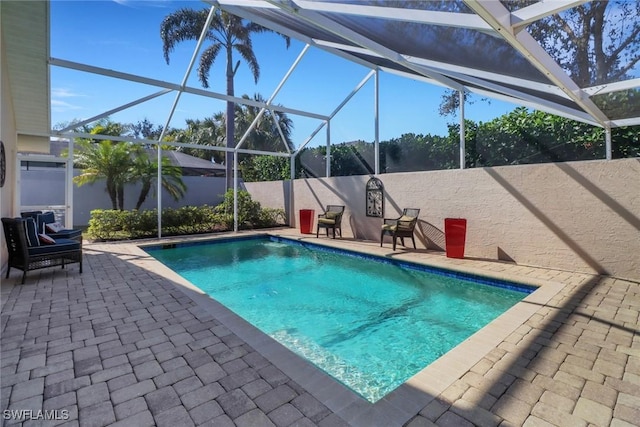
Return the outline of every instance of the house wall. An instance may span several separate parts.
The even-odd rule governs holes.
[[[17,133],[13,108],[9,86],[7,66],[5,55],[4,40],[0,31],[0,139],[4,144],[6,159],[6,175],[5,184],[0,190],[0,217],[10,217],[13,208],[14,200],[14,194],[11,189],[15,181],[15,161],[17,141]],[[0,248],[0,274],[4,274],[6,270],[8,261],[8,252],[4,236],[4,231],[0,230],[1,239]]]
[[[415,237],[420,247],[438,250],[444,250],[444,217],[459,217],[468,219],[465,257],[510,260],[520,264],[583,272],[607,274],[623,278],[640,279],[640,159],[620,159],[608,161],[592,161],[391,174],[379,175],[385,187],[385,217],[395,217],[405,207],[421,208],[419,226]],[[343,220],[344,236],[377,241],[382,219],[365,217],[365,185],[369,176],[354,176],[294,180],[294,213],[301,209],[315,209],[317,214],[326,204],[344,204],[347,209]],[[267,207],[283,207],[286,200],[282,182],[246,183],[253,197]]]
[[[65,170],[61,168],[44,168],[32,170],[24,170],[20,172],[21,190],[21,207],[64,205],[65,198]],[[225,190],[225,178],[213,177],[185,176],[181,178],[187,187],[187,191],[184,198],[176,201],[163,189],[162,206],[173,208],[184,206],[218,205],[222,200]],[[80,227],[87,226],[89,222],[91,209],[111,209],[112,205],[109,197],[105,190],[105,184],[102,180],[95,183],[81,186],[74,185],[73,204],[73,227]],[[125,209],[133,209],[138,198],[141,185],[125,185]],[[143,204],[141,209],[153,209],[157,207],[156,187],[154,187]],[[78,175],[81,171],[75,170],[74,176]]]

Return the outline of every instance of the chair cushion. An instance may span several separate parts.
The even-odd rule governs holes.
[[[43,255],[75,250],[79,250],[81,247],[80,243],[76,241],[68,239],[56,239],[55,244],[51,245],[44,245],[37,247],[32,247],[28,248],[29,255]]]
[[[53,238],[45,234],[40,234],[38,235],[40,243],[44,245],[48,245],[55,244],[56,242]]]
[[[82,232],[82,230],[78,229],[64,229],[57,233],[48,233],[49,236],[52,237],[57,240],[60,239],[75,239],[81,236]]]
[[[399,221],[413,221],[415,218],[416,217],[404,216],[404,215],[399,218]]]
[[[382,230],[393,231],[394,231],[397,229],[397,225],[395,224],[385,224],[382,226]]]
[[[61,223],[57,222],[54,222],[50,223],[45,223],[45,231],[48,233],[57,233],[63,230],[64,230],[64,226]]]
[[[326,212],[325,214],[325,218],[328,219],[333,219],[337,218],[338,214],[337,212]]]
[[[44,212],[44,213],[37,215],[36,218],[39,233],[46,233],[46,229],[45,225],[49,223],[55,223],[55,214],[52,212]]]
[[[25,211],[21,212],[21,217],[24,218],[32,218],[36,219],[37,215],[42,214],[42,211],[38,210],[39,211]]]
[[[25,228],[25,233],[27,241],[27,247],[36,247],[40,245],[35,219],[31,218],[26,218],[23,223]]]
[[[334,219],[324,218],[319,218],[318,221],[318,223],[328,225],[335,225],[336,223],[335,217]]]

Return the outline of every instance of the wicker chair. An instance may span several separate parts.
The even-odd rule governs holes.
[[[25,223],[33,220],[26,218],[2,218],[3,229],[8,250],[8,265],[6,277],[7,279],[12,267],[22,270],[23,274],[21,283],[24,284],[27,271],[56,266],[60,266],[64,268],[66,264],[79,263],[79,272],[82,273],[82,243],[75,240],[67,239],[55,239],[55,244],[46,244],[40,245],[36,243],[28,244],[34,238],[28,239]],[[37,232],[34,237],[38,239]],[[33,226],[35,234],[35,222]]]
[[[334,240],[336,236],[336,230],[338,230],[341,238],[342,237],[341,228],[341,222],[345,207],[341,205],[328,205],[325,213],[318,215],[317,224],[317,230],[316,237],[318,237],[320,228],[325,228],[327,237],[329,234],[329,229],[332,229],[333,233]]]
[[[409,237],[412,239],[414,250],[416,247],[414,236],[414,231],[417,221],[420,209],[410,208],[405,208],[402,214],[399,218],[391,219],[384,219],[384,222],[382,226],[380,238],[380,246],[382,247],[384,234],[391,235],[393,239],[393,249],[395,252],[397,238],[400,238],[403,246],[405,246],[404,237]]]

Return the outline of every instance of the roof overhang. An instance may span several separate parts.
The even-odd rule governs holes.
[[[13,105],[18,145],[18,149],[45,153],[49,153],[50,113],[50,83],[48,67],[49,49],[49,1],[1,1],[0,6],[0,26],[2,30],[2,61],[6,61],[5,69],[8,74],[10,97]]]

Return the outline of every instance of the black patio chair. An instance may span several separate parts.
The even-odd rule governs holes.
[[[8,264],[6,278],[8,278],[12,267],[22,270],[23,274],[21,283],[24,284],[27,271],[56,266],[64,268],[66,264],[79,263],[79,272],[82,273],[82,243],[72,239],[54,239],[48,240],[48,244],[39,244],[42,239],[37,232],[35,221],[31,218],[1,218],[8,251]]]
[[[317,224],[317,230],[316,237],[318,237],[320,228],[325,228],[327,237],[329,236],[329,229],[332,229],[333,233],[334,240],[336,236],[336,231],[337,229],[342,239],[341,226],[341,222],[345,207],[341,205],[328,205],[324,213],[318,215]]]
[[[380,238],[380,246],[382,247],[384,234],[392,236],[393,242],[393,250],[396,251],[396,242],[399,237],[402,244],[405,247],[404,238],[409,237],[412,239],[414,250],[416,247],[414,236],[414,231],[419,215],[420,209],[410,208],[405,208],[402,214],[399,218],[391,219],[384,219],[384,222],[382,226]]]

